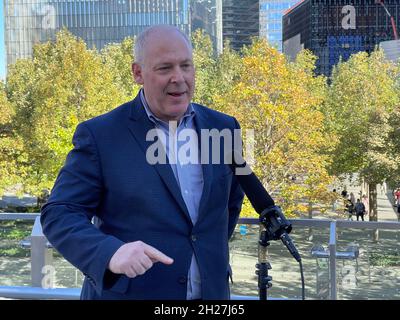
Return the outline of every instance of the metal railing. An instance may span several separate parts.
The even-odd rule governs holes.
[[[14,220],[18,219],[27,220],[35,220],[30,239],[30,242],[26,240],[20,243],[26,248],[30,247],[31,255],[31,287],[0,286],[0,297],[16,299],[79,299],[80,292],[80,288],[52,288],[46,289],[42,287],[44,275],[43,268],[53,264],[53,249],[42,232],[39,218],[39,214],[0,213],[0,220]],[[329,259],[329,273],[330,293],[329,297],[332,301],[337,299],[337,286],[336,259],[349,259],[356,258],[358,254],[354,249],[347,252],[337,251],[337,228],[365,229],[374,230],[378,229],[393,230],[400,230],[400,222],[369,222],[338,220],[318,219],[289,219],[294,227],[304,227],[329,228],[329,242],[327,250],[319,249],[312,252],[311,254],[316,257],[323,257]],[[260,224],[258,219],[252,218],[240,218],[237,224],[256,225]],[[231,299],[258,299],[254,296],[243,296],[233,295]]]
[[[0,221],[3,220],[34,220],[41,215],[38,213],[0,213]]]

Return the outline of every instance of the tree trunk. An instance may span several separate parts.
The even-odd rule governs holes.
[[[308,218],[311,219],[313,218],[313,205],[311,201],[308,204]],[[308,230],[308,240],[311,241],[313,240],[313,230],[311,226]]]
[[[369,185],[369,221],[378,221],[377,199],[377,185],[376,183],[372,183],[370,184]],[[378,241],[379,239],[379,229],[374,229],[376,230],[372,230],[372,235],[373,241]]]
[[[377,201],[377,185],[375,184],[370,184],[369,187],[369,220],[372,221],[378,221]]]

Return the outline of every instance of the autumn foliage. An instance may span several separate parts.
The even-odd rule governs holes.
[[[195,101],[236,117],[243,129],[243,141],[247,143],[246,129],[254,132],[254,170],[270,193],[289,216],[299,216],[308,212],[314,205],[329,207],[333,199],[330,185],[336,176],[357,171],[371,183],[377,183],[399,174],[395,149],[399,150],[399,66],[385,62],[382,53],[376,52],[370,55],[363,53],[354,56],[347,62],[340,63],[329,80],[314,73],[316,57],[308,51],[302,51],[293,63],[264,40],[255,39],[252,45],[239,52],[232,51],[227,42],[223,53],[218,55],[214,52],[211,40],[202,31],[196,31],[192,36],[196,69],[196,84]],[[85,43],[65,30],[61,30],[55,41],[36,45],[32,59],[19,60],[9,68],[6,82],[0,88],[0,196],[8,187],[20,185],[20,191],[38,195],[45,189],[50,190],[67,154],[72,147],[71,141],[76,125],[80,122],[108,111],[133,98],[139,89],[134,83],[130,73],[134,40],[129,38],[118,44],[110,44],[101,51],[88,49]],[[247,201],[242,212],[243,216],[255,215]]]

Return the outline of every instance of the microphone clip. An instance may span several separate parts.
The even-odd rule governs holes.
[[[292,226],[290,222],[286,219],[282,212],[281,208],[278,206],[271,206],[262,211],[259,218],[260,223],[265,227],[265,233],[262,240],[266,242],[273,240],[280,240],[283,233],[289,234],[292,230]]]

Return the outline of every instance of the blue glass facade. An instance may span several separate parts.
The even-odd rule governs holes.
[[[124,38],[138,34],[147,26],[159,24],[169,24],[177,26],[188,35],[197,28],[193,25],[192,16],[199,20],[197,12],[203,8],[208,9],[207,14],[202,16],[204,22],[202,26],[212,37],[214,41],[222,37],[222,30],[218,36],[217,19],[217,11],[210,8],[220,7],[216,3],[222,0],[203,1],[199,0],[195,1],[187,0],[46,0],[4,0],[5,24],[5,36],[7,64],[14,63],[17,58],[24,58],[32,55],[32,48],[34,43],[46,41],[54,38],[57,31],[64,27],[77,36],[85,40],[89,47],[100,49],[110,42],[121,42]]]
[[[275,47],[280,51],[282,51],[282,22],[283,12],[290,8],[299,1],[297,0],[260,0],[260,37],[266,38],[271,45]]]
[[[364,36],[331,36],[333,35],[327,37],[327,42],[329,57],[329,65],[332,66],[338,63],[341,56],[344,61],[346,61],[349,59],[351,55],[359,52],[364,50],[366,41]]]

